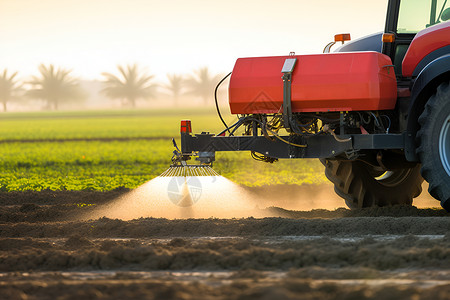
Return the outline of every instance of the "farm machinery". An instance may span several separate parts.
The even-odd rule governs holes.
[[[238,121],[230,126],[222,120],[226,128],[218,134],[207,133],[192,134],[190,121],[182,121],[181,136],[181,149],[174,151],[173,166],[187,167],[188,160],[195,155],[201,166],[211,166],[217,151],[250,151],[253,158],[267,162],[274,162],[279,159],[319,158],[325,168],[325,175],[333,183],[336,193],[343,198],[350,208],[412,204],[412,199],[421,193],[424,178],[429,184],[429,192],[446,210],[450,210],[450,3],[442,0],[389,0],[384,32],[351,41],[349,34],[337,34],[334,42],[326,46],[323,54],[309,55],[296,55],[292,53],[285,56],[238,58],[229,80],[229,102],[231,113],[238,115]],[[336,41],[344,44],[331,54],[330,48]],[[239,127],[244,135],[235,135]]]

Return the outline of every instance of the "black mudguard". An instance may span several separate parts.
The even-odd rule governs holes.
[[[408,112],[408,117],[406,134],[405,139],[405,151],[406,159],[413,162],[418,160],[416,153],[416,144],[415,142],[416,134],[419,129],[418,119],[424,109],[425,105],[429,98],[435,91],[438,85],[444,81],[450,80],[450,54],[446,54],[435,59],[425,66],[418,75],[413,84],[411,91],[410,104]]]

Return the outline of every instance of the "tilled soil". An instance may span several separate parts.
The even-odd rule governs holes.
[[[90,212],[108,205],[128,190],[118,190],[110,192],[40,192],[0,193],[0,299],[118,299],[137,298],[160,299],[430,299],[448,299],[450,294],[450,216],[441,209],[418,209],[414,207],[398,207],[378,208],[350,211],[346,209],[328,210],[294,211],[275,207],[260,209],[265,218],[217,219],[181,219],[143,218],[126,221],[108,218],[86,219]]]

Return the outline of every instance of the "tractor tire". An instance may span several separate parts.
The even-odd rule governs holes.
[[[347,206],[351,209],[373,207],[379,207],[397,205],[412,205],[412,199],[420,195],[422,188],[423,179],[420,174],[420,164],[412,168],[395,170],[386,172],[378,171],[366,163],[359,161],[344,161],[340,160],[320,159],[325,167],[325,175],[334,185],[334,189],[337,194],[344,199]]]
[[[417,143],[418,147],[416,151],[422,165],[421,173],[423,177],[429,184],[429,192],[431,196],[441,201],[441,205],[446,211],[450,212],[450,84],[447,82],[439,85],[435,94],[429,98],[424,110],[419,119],[419,123],[421,127],[417,134]]]

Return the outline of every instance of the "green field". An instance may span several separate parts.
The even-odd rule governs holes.
[[[169,166],[172,150],[171,136],[178,138],[180,119],[191,119],[194,132],[208,131],[216,133],[222,130],[223,126],[212,109],[175,111],[171,110],[61,112],[41,113],[12,113],[2,114],[0,120],[0,191],[49,190],[110,190],[122,187],[134,188],[159,175]],[[318,184],[326,181],[321,164],[316,160],[285,160],[270,164],[254,161],[247,152],[233,153],[216,153],[215,170],[224,176],[240,184],[251,186],[274,184]],[[235,117],[229,116],[226,120],[231,123]]]

